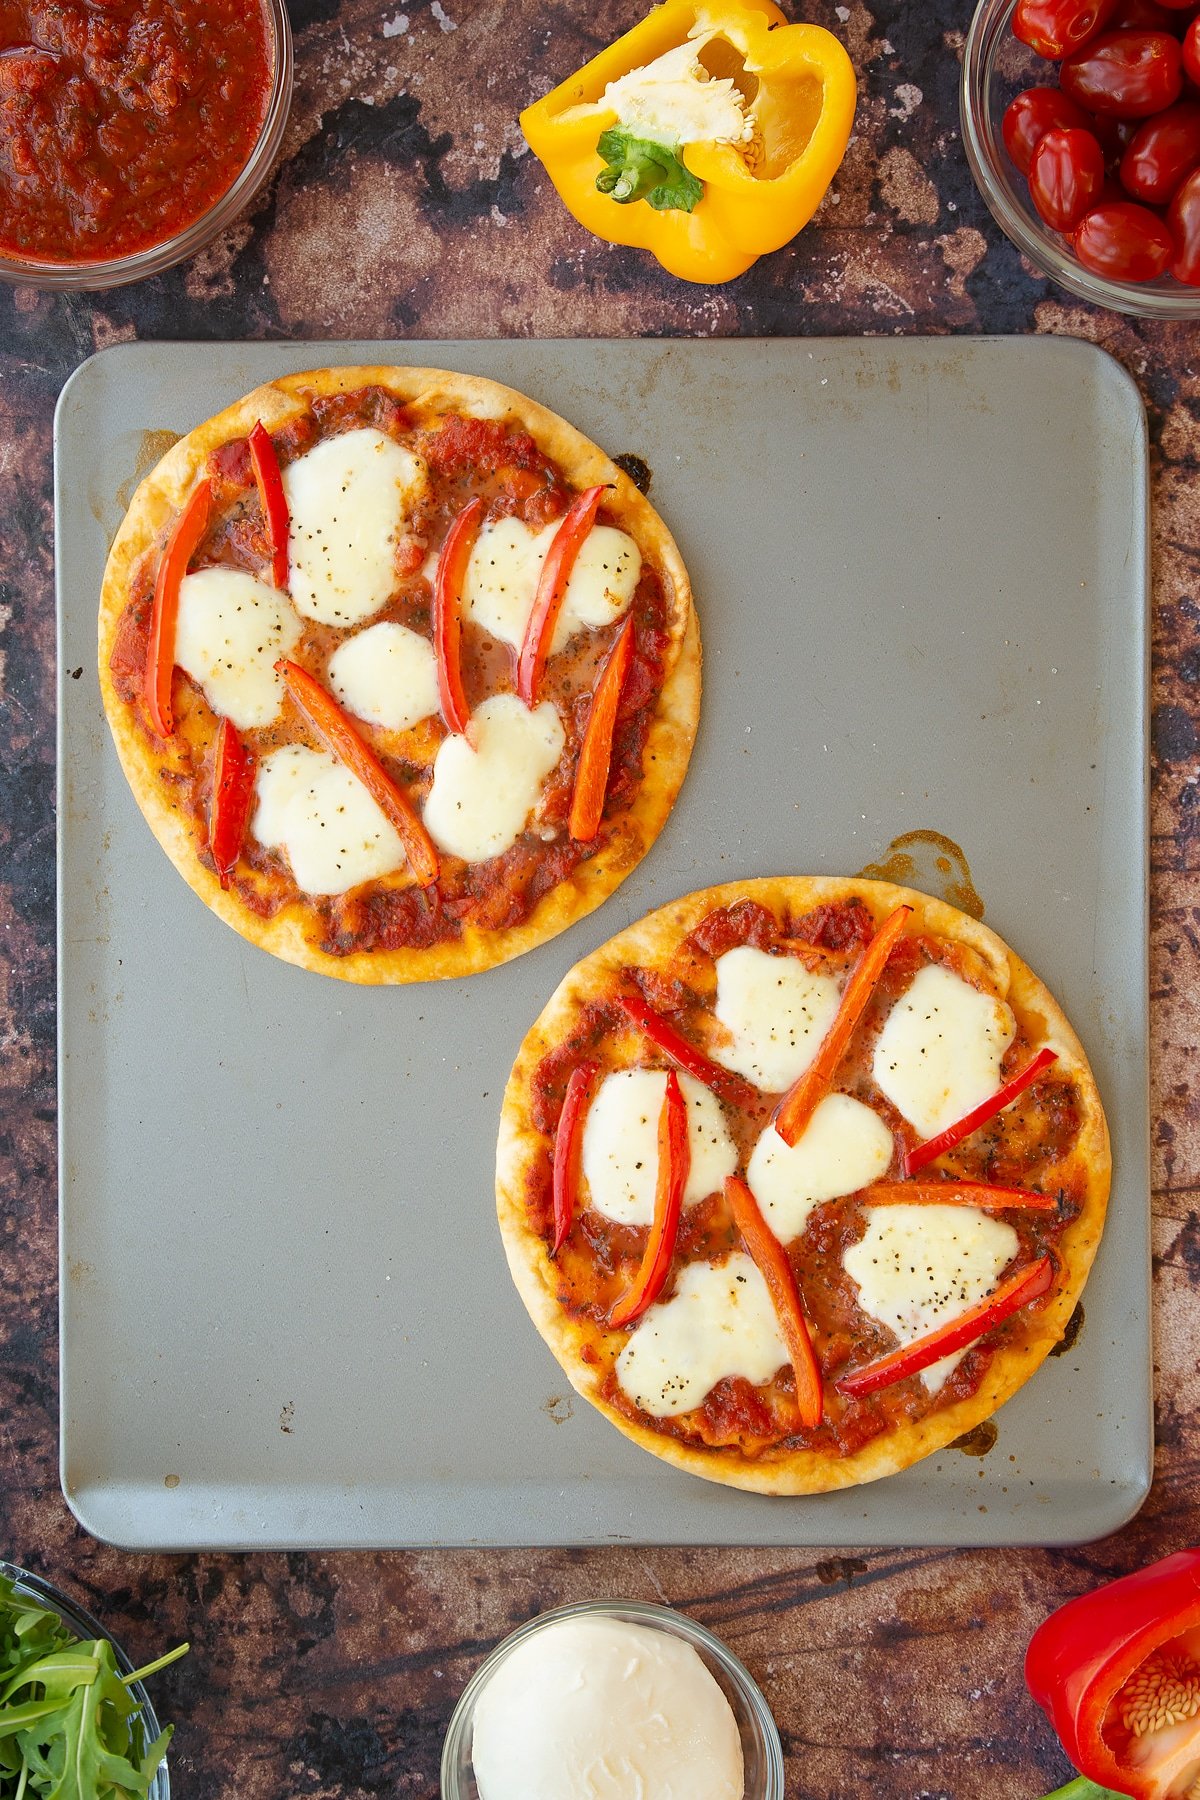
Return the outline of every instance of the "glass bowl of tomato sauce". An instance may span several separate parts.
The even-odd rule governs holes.
[[[1011,27],[1018,0],[979,0],[964,46],[960,95],[963,139],[972,173],[990,212],[1018,250],[1035,266],[1071,294],[1111,310],[1144,317],[1177,320],[1200,320],[1200,287],[1185,285],[1168,273],[1147,281],[1125,280],[1095,272],[1080,263],[1068,235],[1052,230],[1033,205],[1028,180],[1010,157],[1003,138],[1003,116],[1017,95],[1030,88],[1059,89],[1060,64],[1042,57],[1015,36]],[[1117,198],[1116,171],[1122,144],[1138,122],[1100,121],[1107,157],[1105,201]],[[1180,36],[1200,6],[1164,10],[1176,34]],[[1200,100],[1186,79],[1180,99]],[[1120,4],[1114,18],[1120,23],[1124,11]]]
[[[48,289],[102,289],[147,278],[197,253],[231,224],[265,181],[282,141],[292,94],[294,54],[285,0],[78,0],[6,0],[0,11],[0,278]]]

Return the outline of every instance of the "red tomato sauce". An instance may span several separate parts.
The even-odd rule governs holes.
[[[249,159],[264,123],[273,76],[273,41],[263,6],[243,0],[0,0],[0,253],[60,263],[101,261],[142,251],[174,236],[198,219],[226,192]]]

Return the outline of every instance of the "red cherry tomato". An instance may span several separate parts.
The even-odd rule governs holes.
[[[1103,34],[1063,61],[1061,77],[1062,88],[1085,109],[1122,118],[1145,118],[1172,105],[1181,93],[1183,78],[1179,41],[1165,32],[1131,30]]]
[[[1177,191],[1168,211],[1168,223],[1175,243],[1175,254],[1170,266],[1172,274],[1180,281],[1188,285],[1200,287],[1200,168],[1188,176]]]
[[[1085,118],[1087,128],[1095,135],[1104,151],[1107,163],[1115,170],[1119,165],[1131,139],[1138,127],[1138,122],[1097,114],[1087,114]]]
[[[1186,175],[1200,163],[1200,103],[1184,100],[1143,122],[1133,136],[1121,162],[1120,179],[1128,194],[1135,199],[1151,205],[1166,205]]]
[[[1131,202],[1104,202],[1086,215],[1073,234],[1072,241],[1077,257],[1084,267],[1105,278],[1136,282],[1152,280],[1165,273],[1176,251],[1172,235],[1162,220],[1147,208]]]
[[[1185,71],[1192,82],[1200,86],[1200,15],[1189,24],[1183,39],[1182,58]]]
[[[1022,174],[1028,176],[1034,150],[1048,130],[1055,129],[1089,129],[1091,121],[1087,114],[1057,88],[1039,86],[1028,89],[1017,95],[1005,112],[1002,123],[1002,136],[1009,155]]]
[[[1014,34],[1045,58],[1057,61],[1080,47],[1102,29],[1118,0],[1018,0],[1011,25]]]
[[[1174,32],[1178,31],[1180,22],[1177,14],[1170,11],[1157,0],[1121,0],[1108,22],[1108,30],[1139,29]]]
[[[1069,233],[1100,200],[1105,180],[1104,153],[1097,139],[1089,131],[1053,129],[1045,135],[1034,151],[1029,179],[1031,197],[1039,214],[1053,230]]]

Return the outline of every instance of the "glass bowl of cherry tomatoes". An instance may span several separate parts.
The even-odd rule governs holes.
[[[1200,0],[981,0],[969,29],[963,57],[961,100],[964,141],[973,174],[993,217],[1024,256],[1066,290],[1088,301],[1124,313],[1163,319],[1200,319]]]

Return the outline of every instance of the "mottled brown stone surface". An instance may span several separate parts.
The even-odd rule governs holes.
[[[639,255],[594,244],[567,217],[517,132],[517,110],[636,17],[643,0],[596,9],[530,0],[292,0],[299,75],[283,162],[251,215],[199,260],[144,286],[97,298],[0,291],[0,1342],[0,1550],[65,1582],[140,1655],[186,1633],[194,1654],[158,1682],[164,1712],[180,1724],[173,1769],[179,1794],[262,1799],[436,1794],[440,1741],[454,1698],[483,1652],[516,1622],[563,1600],[609,1593],[672,1601],[718,1630],[759,1676],[781,1724],[792,1794],[816,1800],[1000,1800],[1039,1795],[1067,1775],[1062,1758],[1020,1679],[1024,1643],[1049,1608],[1094,1582],[1198,1538],[1200,1432],[1193,1419],[1200,1338],[1200,1101],[1200,893],[1197,886],[1200,642],[1200,334],[1195,327],[1140,325],[1075,304],[1034,276],[993,226],[973,188],[959,142],[955,83],[969,0],[879,0],[808,8],[847,40],[863,79],[858,131],[834,193],[800,241],[723,289],[679,285]],[[1055,1553],[635,1551],[136,1557],[97,1545],[78,1531],[59,1493],[56,1473],[52,411],[62,381],[92,349],[128,338],[989,332],[1065,332],[1100,341],[1136,376],[1150,411],[1154,492],[1153,1086],[1159,1457],[1156,1488],[1137,1523],[1103,1545]]]

